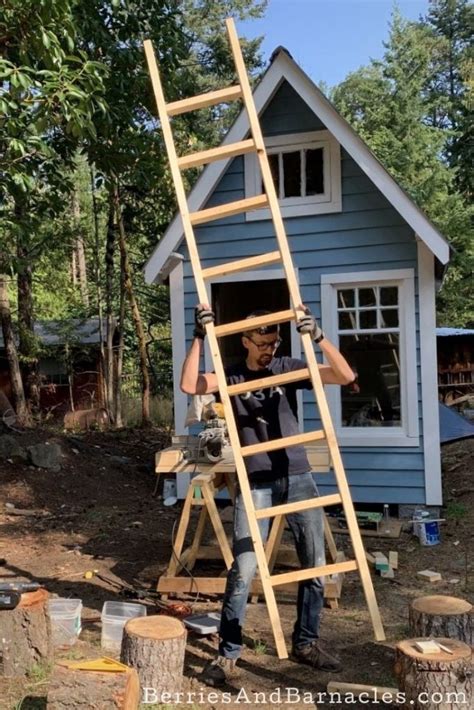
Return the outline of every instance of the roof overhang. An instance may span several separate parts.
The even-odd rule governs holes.
[[[341,145],[360,167],[414,231],[415,235],[425,243],[441,264],[447,264],[450,256],[450,248],[449,244],[425,214],[413,201],[388,172],[350,125],[338,112],[317,86],[309,78],[284,49],[281,48],[275,52],[270,65],[255,89],[253,95],[258,114],[262,113],[281,84],[285,79],[291,85]],[[159,279],[168,258],[178,247],[183,237],[182,217],[177,213],[146,264],[144,273],[147,283],[153,283]],[[233,158],[229,158],[209,165],[205,168],[188,196],[188,207],[191,212],[200,210],[210,197]],[[246,113],[243,109],[223,140],[222,145],[239,141],[245,138],[250,130]]]

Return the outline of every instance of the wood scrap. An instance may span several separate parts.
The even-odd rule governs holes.
[[[442,577],[440,573],[434,571],[428,570],[417,571],[417,576],[423,577],[425,579],[430,582],[434,582],[443,580],[442,579]]]
[[[394,570],[398,569],[398,561],[399,563],[398,556],[398,552],[394,551],[389,551],[389,556],[388,558],[390,567]]]
[[[384,687],[372,685],[366,685],[334,681],[330,681],[327,686],[327,693],[338,693],[342,695],[351,695],[355,697],[359,697],[363,695],[364,699],[373,700],[383,700],[383,702],[395,702],[399,690],[396,688]]]

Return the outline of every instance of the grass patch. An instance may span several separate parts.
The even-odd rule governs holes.
[[[260,639],[256,639],[253,643],[253,652],[257,655],[264,655],[267,651],[267,647],[265,643],[261,640]]]
[[[452,519],[456,520],[460,520],[467,516],[468,510],[467,506],[461,503],[453,502],[449,502],[446,508],[446,517]]]
[[[155,426],[161,427],[169,429],[173,426],[173,399],[157,395],[150,398],[150,414],[152,422]],[[142,421],[141,408],[141,398],[124,396],[122,403],[122,414],[125,427],[131,427],[140,426]]]

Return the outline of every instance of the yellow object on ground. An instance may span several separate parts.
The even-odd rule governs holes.
[[[108,657],[102,657],[97,659],[76,661],[60,661],[59,664],[72,670],[82,670],[104,672],[125,672],[130,669],[128,666]]]

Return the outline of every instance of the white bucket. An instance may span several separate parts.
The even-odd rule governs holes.
[[[70,647],[76,643],[77,638],[81,631],[81,622],[82,600],[78,599],[58,598],[48,600],[48,612],[51,620],[52,640],[53,647]]]
[[[417,510],[414,515],[413,522],[413,532],[419,539],[421,545],[426,546],[433,546],[440,543],[440,529],[438,520],[430,520],[429,516],[429,512]]]
[[[124,602],[105,601],[103,607],[101,617],[102,624],[101,645],[103,649],[117,653],[120,653],[124,626],[129,619],[146,615],[146,607],[140,604]]]

